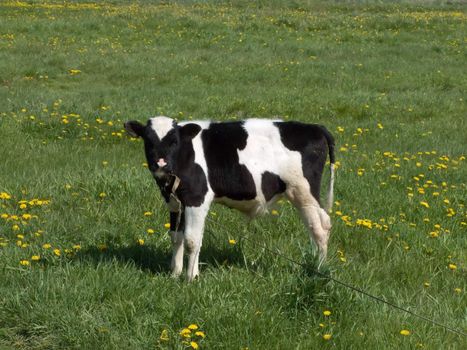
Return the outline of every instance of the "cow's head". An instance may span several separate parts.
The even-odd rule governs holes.
[[[161,177],[174,171],[179,153],[184,142],[189,141],[198,134],[201,128],[198,124],[186,124],[182,126],[177,124],[175,120],[164,116],[154,117],[149,119],[145,126],[137,121],[129,121],[124,124],[125,129],[132,137],[143,137],[148,167],[154,177]]]

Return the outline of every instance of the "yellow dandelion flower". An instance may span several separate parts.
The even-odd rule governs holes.
[[[170,229],[170,223],[165,223],[164,226],[166,229]]]
[[[451,263],[448,265],[449,269],[453,271],[457,269],[457,266],[455,264]]]
[[[1,214],[0,217],[3,219],[8,219],[9,215],[5,213]]]
[[[21,204],[20,204],[19,208],[22,209],[26,209],[27,208],[27,204],[23,203]]]
[[[192,341],[190,343],[191,348],[195,349],[195,350],[199,348],[199,346],[196,342]]]
[[[191,337],[191,330],[187,328],[185,328],[180,331],[180,335],[185,338],[187,338]]]
[[[30,264],[31,263],[27,260],[20,260],[20,264],[23,266],[29,266]]]
[[[19,225],[16,224],[12,226],[12,230],[14,231],[18,231],[20,229]]]
[[[324,316],[330,316],[331,315],[331,311],[327,310],[326,309],[323,313]]]
[[[168,331],[169,330],[166,329],[162,330],[162,331],[159,339],[163,341],[167,341],[169,340],[169,336]]]
[[[101,192],[99,195],[100,198],[104,198],[108,195],[104,192]]]
[[[138,244],[142,246],[143,244],[144,246],[145,241],[143,239],[139,238],[137,241]]]
[[[202,337],[200,338],[205,338],[205,333],[202,331],[198,331],[194,334],[197,336]]]
[[[276,210],[271,210],[271,215],[278,216],[279,214],[280,213]]]
[[[45,249],[47,249],[51,248],[51,244],[47,243],[46,243],[41,246]]]
[[[229,239],[229,244],[234,245],[237,243],[235,239]]]
[[[461,288],[455,288],[454,291],[455,292],[459,294],[459,292],[460,294],[462,290],[461,289]]]
[[[74,244],[72,248],[76,250],[80,250],[81,248],[82,247],[78,244],[75,245]]]
[[[0,199],[4,199],[6,200],[11,199],[11,195],[7,194],[9,193],[4,192],[0,192]]]
[[[326,341],[331,339],[332,337],[332,335],[330,334],[324,334],[323,337],[324,341],[325,339]]]
[[[40,255],[33,255],[31,258],[32,261],[39,261],[40,259]]]
[[[53,252],[56,256],[61,256],[61,252],[60,249],[54,249]]]
[[[425,208],[429,208],[430,207],[428,203],[423,201],[421,201],[420,204],[421,205],[425,207]]]
[[[145,231],[149,234],[150,234],[150,235],[155,233],[156,232],[152,229],[150,228]]]
[[[145,211],[147,212],[144,212],[144,216],[151,216],[152,214],[153,213],[149,211]]]
[[[400,331],[400,334],[404,336],[409,336],[411,334],[409,330],[404,329]]]
[[[188,327],[188,329],[193,330],[197,330],[198,328],[199,327],[195,324],[190,324]]]

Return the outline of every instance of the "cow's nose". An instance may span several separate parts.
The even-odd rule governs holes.
[[[161,158],[157,161],[157,165],[160,167],[163,167],[167,165],[166,161],[164,160],[166,159]]]

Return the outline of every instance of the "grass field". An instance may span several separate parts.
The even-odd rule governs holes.
[[[333,222],[326,273],[408,309],[465,332],[467,328],[466,298],[467,216],[466,208],[467,84],[467,11],[463,2],[305,1],[238,1],[235,5],[214,1],[112,1],[106,2],[4,1],[0,3],[0,349],[6,349],[359,349],[466,349],[467,339],[346,289],[241,238],[245,236],[302,263],[314,265],[313,252],[305,229],[290,204],[282,201],[271,215],[247,224],[242,215],[219,206],[212,207],[201,254],[201,279],[191,284],[169,277],[170,245],[167,229],[168,213],[145,165],[142,143],[124,135],[122,122],[162,114],[183,120],[261,118],[272,117],[322,123],[336,136],[338,164]]]

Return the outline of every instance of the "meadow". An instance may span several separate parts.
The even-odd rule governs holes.
[[[146,167],[142,143],[125,135],[122,122],[163,114],[182,120],[198,119],[231,120],[275,117],[324,124],[336,137],[337,172],[329,255],[324,273],[450,327],[466,333],[467,179],[466,151],[467,139],[467,15],[465,2],[379,1],[221,1],[6,1],[0,2],[0,349],[466,349],[467,338],[378,302],[313,273],[316,262],[308,234],[291,204],[283,200],[269,215],[248,223],[240,214],[220,206],[212,206],[201,252],[201,277],[193,283],[169,277],[170,241],[167,232],[168,212]],[[270,251],[277,251],[305,265],[299,266]]]

